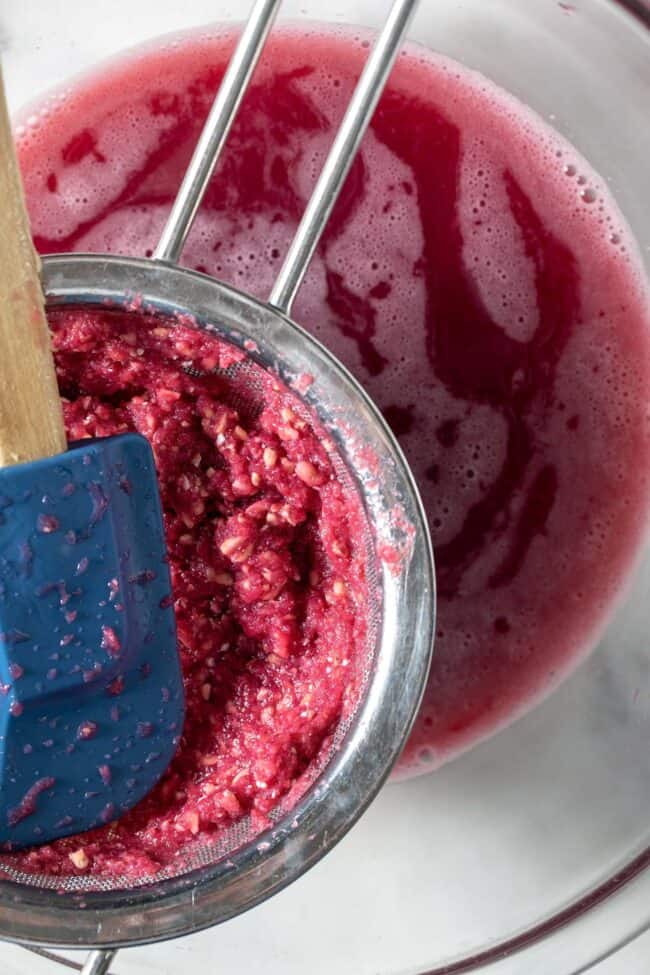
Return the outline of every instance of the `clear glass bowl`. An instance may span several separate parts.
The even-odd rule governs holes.
[[[211,939],[223,970],[304,973],[308,956],[310,975],[402,975],[426,972],[442,975],[484,969],[503,975],[546,973],[569,975],[581,971],[650,926],[650,644],[650,552],[648,548],[629,593],[594,654],[549,700],[515,725],[432,776],[388,786],[364,818],[335,851],[296,884],[257,909],[198,939]],[[647,189],[650,154],[650,5],[646,2],[515,0],[423,0],[410,36],[479,70],[534,108],[567,137],[608,181],[650,267],[650,196]],[[48,0],[4,0],[2,29],[8,41],[5,68],[13,108],[69,75],[126,46],[163,32],[243,15],[241,4],[196,0],[186,6],[170,0],[90,2],[74,7]],[[284,4],[283,15],[378,25],[389,3],[376,0],[298,0]],[[138,950],[121,965],[138,972]],[[167,949],[162,945],[148,957],[164,960]]]

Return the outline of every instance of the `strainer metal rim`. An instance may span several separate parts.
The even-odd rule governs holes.
[[[373,678],[340,748],[299,802],[270,829],[236,851],[237,871],[229,858],[186,874],[129,890],[98,891],[57,896],[57,892],[0,879],[0,938],[25,944],[64,947],[120,947],[154,942],[192,933],[224,921],[256,905],[288,885],[322,858],[358,820],[384,783],[411,730],[425,688],[433,647],[436,602],[433,552],[423,505],[410,469],[388,425],[358,382],[326,348],[287,317],[247,295],[202,274],[151,260],[91,255],[56,255],[43,259],[43,286],[49,306],[78,302],[100,305],[108,298],[120,305],[129,294],[164,313],[172,309],[193,314],[199,327],[215,320],[214,305],[219,305],[218,322],[223,335],[242,344],[251,338],[284,378],[307,373],[344,379],[347,401],[376,425],[387,463],[381,474],[394,483],[405,518],[414,527],[408,557],[398,575],[383,567],[384,609]],[[393,659],[386,659],[387,638],[394,638]],[[296,338],[305,355],[296,355]]]

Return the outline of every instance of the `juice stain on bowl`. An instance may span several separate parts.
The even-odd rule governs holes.
[[[296,318],[343,360],[378,402],[405,450],[423,494],[434,541],[438,583],[438,628],[432,672],[419,717],[397,773],[405,776],[432,768],[454,757],[531,707],[569,674],[598,640],[635,564],[647,523],[650,458],[650,321],[648,288],[635,243],[605,184],[574,148],[514,98],[461,65],[413,45],[400,57],[294,309]],[[217,27],[144,47],[101,67],[29,111],[19,131],[19,150],[36,244],[40,251],[97,251],[150,255],[233,45],[233,33]],[[313,25],[279,31],[273,35],[184,251],[185,264],[266,297],[367,53],[365,34]]]

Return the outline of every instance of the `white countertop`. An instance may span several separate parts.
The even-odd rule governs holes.
[[[195,936],[179,940],[162,947],[135,950],[128,954],[118,955],[111,969],[113,975],[175,975],[184,970],[218,972],[218,934],[209,937]],[[590,975],[647,975],[650,962],[650,934],[646,934],[599,965],[590,970]],[[29,969],[29,975],[54,975],[67,969],[13,946],[5,945],[0,950],[0,957],[4,975],[24,975]],[[237,975],[252,975],[260,970],[244,965],[238,968]],[[525,963],[522,959],[522,975],[526,975]],[[80,955],[67,956],[78,962]]]

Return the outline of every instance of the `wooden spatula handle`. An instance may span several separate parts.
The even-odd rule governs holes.
[[[2,76],[0,67],[0,466],[6,466],[57,454],[67,449],[62,413],[39,275],[39,259],[33,247],[21,180],[15,154]]]

